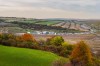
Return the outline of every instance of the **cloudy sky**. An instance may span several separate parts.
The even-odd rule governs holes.
[[[8,16],[21,17],[25,17],[40,18],[75,18],[92,19],[90,18],[95,19],[100,19],[100,0],[0,0],[0,16]]]

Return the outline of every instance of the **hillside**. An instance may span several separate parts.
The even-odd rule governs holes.
[[[0,66],[50,66],[52,62],[58,58],[60,57],[52,53],[38,50],[34,50],[21,48],[10,47],[2,46],[0,44]]]
[[[78,20],[77,18],[77,20],[73,19],[67,19],[61,20],[57,19],[53,20],[47,19],[40,19],[26,18],[9,17],[0,17],[0,32],[6,31],[7,33],[7,31],[11,33],[21,33],[19,32],[23,33],[29,31],[31,32],[36,31],[42,31],[40,30],[45,31],[49,31],[59,33],[59,32],[64,33],[74,33],[87,32],[92,33],[94,32],[99,33],[100,31],[99,26],[100,28],[100,20],[80,20],[82,19]]]

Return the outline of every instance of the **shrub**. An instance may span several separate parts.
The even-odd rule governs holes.
[[[68,60],[64,58],[60,58],[58,59],[52,63],[52,66],[64,66],[67,62]]]
[[[100,66],[100,58],[94,58],[94,66]]]
[[[41,38],[38,42],[39,45],[42,46],[46,45],[46,41],[42,39]]]
[[[61,50],[60,55],[65,57],[69,57],[69,56],[71,53],[74,47],[75,46],[68,43],[69,42],[65,42],[63,43],[62,44],[62,52]]]
[[[70,44],[67,42],[63,42],[62,45],[62,47],[67,49],[68,50],[73,50],[74,46],[75,45]]]

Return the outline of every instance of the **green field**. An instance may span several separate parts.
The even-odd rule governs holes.
[[[60,58],[60,57],[52,53],[43,51],[30,49],[20,48],[11,47],[1,46],[0,44],[0,66],[50,66],[53,61],[59,58]]]
[[[47,25],[51,25],[61,22],[59,21],[41,21],[34,24],[38,24]]]
[[[18,22],[30,23],[35,24],[48,25],[53,25],[57,23],[60,23],[62,21],[40,21],[30,20],[26,20],[24,21],[20,21]]]

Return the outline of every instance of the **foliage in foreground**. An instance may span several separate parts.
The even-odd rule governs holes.
[[[29,34],[25,34],[21,36],[17,36],[12,34],[0,34],[0,43],[3,45],[10,46],[19,47],[28,48],[41,50],[48,51],[52,52],[64,57],[69,57],[71,53],[71,57],[70,59],[73,65],[76,66],[74,65],[79,66],[94,66],[92,65],[97,66],[99,66],[100,65],[99,61],[100,63],[100,60],[96,59],[93,57],[89,47],[87,45],[84,41],[80,41],[80,42],[76,44],[76,46],[70,44],[64,41],[64,39],[60,36],[54,36],[50,38],[49,38],[45,41],[46,40],[42,40],[36,41],[33,35]],[[65,61],[60,59],[60,60],[55,61],[53,64],[53,65],[57,66],[55,65],[60,65],[60,66],[64,64],[65,62]]]

